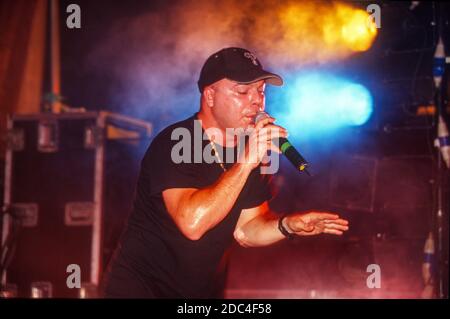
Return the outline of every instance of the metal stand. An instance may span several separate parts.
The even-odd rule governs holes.
[[[447,267],[448,263],[445,259],[444,250],[444,238],[445,234],[444,221],[445,217],[444,194],[444,188],[445,164],[444,166],[440,148],[436,148],[437,152],[436,184],[436,209],[434,218],[435,222],[434,228],[436,248],[437,264],[437,271],[435,275],[436,277],[437,289],[436,293],[439,298],[446,298],[444,284],[444,271]],[[442,98],[441,89],[438,89],[436,96],[437,102],[436,106],[437,112],[437,120],[441,116],[442,104]]]
[[[446,168],[443,162],[441,151],[442,145],[437,144],[436,150],[437,152],[436,183],[436,205],[434,215],[434,235],[436,246],[436,255],[437,259],[436,266],[435,281],[437,285],[436,292],[438,298],[446,298],[447,293],[444,284],[445,273],[448,271],[448,261],[444,251],[444,241],[447,237],[445,232],[448,232],[448,225],[444,224],[447,216],[446,212],[445,197],[445,184]],[[442,84],[444,79],[445,59],[445,53],[443,48],[439,48],[439,40],[442,39],[443,31],[443,16],[442,3],[433,2],[435,24],[437,32],[437,37],[435,37],[436,51],[434,58],[434,63],[433,72],[436,92],[435,96],[436,114],[435,122],[436,130],[436,135],[439,136],[439,121],[443,111],[443,91],[446,86]]]

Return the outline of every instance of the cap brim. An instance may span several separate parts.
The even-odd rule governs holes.
[[[278,86],[282,86],[283,84],[283,79],[279,76],[275,74],[269,73],[269,74],[256,78],[253,82],[261,80],[265,80],[268,83],[272,85]]]
[[[279,75],[269,72],[262,70],[257,70],[259,71],[252,74],[247,73],[242,77],[236,77],[235,79],[231,78],[229,79],[240,83],[245,84],[249,84],[257,81],[264,80],[268,83],[272,85],[278,86],[282,86],[283,84],[283,80]]]

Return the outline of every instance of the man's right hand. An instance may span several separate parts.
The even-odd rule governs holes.
[[[282,137],[287,137],[288,134],[286,129],[280,126],[273,124],[275,120],[273,117],[268,117],[261,120],[255,125],[249,125],[248,130],[251,130],[248,142],[245,148],[245,152],[239,157],[238,162],[250,166],[252,170],[259,165],[269,149],[278,153],[281,153],[280,149],[273,143],[273,140]]]

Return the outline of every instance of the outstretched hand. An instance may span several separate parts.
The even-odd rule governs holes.
[[[312,211],[307,213],[298,213],[287,216],[284,221],[289,231],[293,232],[297,235],[304,236],[317,235],[323,233],[338,235],[342,235],[344,231],[349,230],[348,221],[341,218],[336,214]]]

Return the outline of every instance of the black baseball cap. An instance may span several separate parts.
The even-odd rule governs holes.
[[[198,82],[198,86],[201,94],[205,87],[222,79],[226,78],[239,83],[246,84],[265,79],[267,83],[274,85],[281,86],[283,82],[282,78],[278,75],[264,70],[261,64],[254,54],[245,49],[236,47],[228,47],[230,48],[225,48],[211,55],[206,61],[201,70]]]

